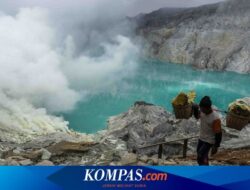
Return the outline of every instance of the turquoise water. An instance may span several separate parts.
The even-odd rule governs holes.
[[[189,66],[175,64],[163,63],[155,61],[144,61],[139,64],[135,74],[132,78],[125,79],[114,86],[112,91],[98,94],[90,97],[83,102],[79,103],[74,111],[63,115],[64,118],[70,122],[70,127],[78,131],[88,133],[93,133],[106,127],[106,121],[109,116],[115,115],[127,111],[130,106],[137,100],[142,100],[165,107],[167,110],[172,111],[171,100],[181,91],[195,90],[197,94],[196,102],[199,102],[202,97],[206,95],[211,96],[214,104],[222,110],[226,110],[229,103],[238,98],[246,97],[250,95],[250,89],[249,85],[250,81],[250,75],[243,75],[231,72],[220,72],[196,70]]]

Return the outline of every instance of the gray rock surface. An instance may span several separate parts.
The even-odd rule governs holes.
[[[197,123],[195,119],[191,118],[190,120],[176,120],[173,115],[166,111],[164,108],[157,106],[145,104],[140,104],[139,106],[136,102],[135,106],[131,107],[127,112],[114,117],[111,117],[108,121],[108,129],[109,133],[127,142],[128,151],[137,152],[140,154],[155,154],[158,150],[158,146],[148,148],[144,149],[140,149],[141,145],[142,146],[153,144],[167,140],[177,139],[188,136],[193,136],[198,133],[199,128]],[[176,154],[182,150],[182,142],[178,142],[176,143],[172,143],[172,146],[166,145],[164,148],[165,154]]]
[[[174,116],[161,107],[143,102],[136,102],[128,111],[119,115],[111,117],[108,122],[108,126],[107,130],[102,131],[97,134],[87,138],[82,138],[86,136],[74,132],[66,133],[63,137],[62,133],[51,135],[41,136],[31,141],[21,144],[10,142],[2,142],[0,148],[0,165],[139,165],[173,165],[180,164],[191,165],[195,164],[195,160],[189,161],[178,160],[182,153],[183,141],[175,142],[163,146],[163,155],[162,159],[158,159],[158,146],[154,146],[149,148],[141,149],[141,146],[148,145],[155,143],[186,137],[197,135],[199,131],[199,122],[192,118],[185,120],[176,120]],[[249,146],[249,139],[250,137],[249,126],[241,132],[231,129],[225,128],[221,149],[236,148],[240,148]],[[197,139],[189,141],[188,152],[189,156],[195,153],[195,148],[197,143]]]
[[[250,29],[250,0],[230,0],[221,3],[194,8],[180,9],[175,10],[167,9],[161,9],[152,13],[133,18],[137,25],[137,33],[143,40],[144,53],[151,58],[173,63],[190,64],[197,68],[204,69],[235,71],[241,73],[250,73]]]

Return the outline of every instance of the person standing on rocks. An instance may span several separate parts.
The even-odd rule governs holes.
[[[216,154],[220,145],[222,137],[221,122],[219,115],[212,109],[212,102],[209,96],[204,96],[200,102],[199,107],[198,105],[194,105],[194,115],[196,119],[200,119],[200,134],[197,147],[197,161],[199,165],[209,165],[209,160],[208,156],[211,148],[211,155],[212,155]]]

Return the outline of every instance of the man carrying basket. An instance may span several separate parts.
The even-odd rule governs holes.
[[[212,155],[216,154],[220,145],[222,137],[221,122],[219,115],[212,109],[212,102],[209,96],[204,96],[200,102],[199,107],[198,105],[194,105],[193,107],[194,115],[196,119],[200,119],[200,134],[197,147],[197,161],[199,165],[209,165],[209,161],[208,157],[210,149],[212,149],[211,152]]]

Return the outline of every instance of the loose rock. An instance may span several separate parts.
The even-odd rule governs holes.
[[[40,162],[35,165],[42,166],[53,166],[54,164],[54,163],[48,160],[44,160]]]
[[[128,153],[124,155],[121,160],[121,164],[124,165],[131,165],[136,163],[137,161],[137,155],[132,153]]]
[[[30,159],[25,159],[27,160],[23,160],[19,161],[20,164],[25,166],[30,165],[34,164],[33,163]]]

